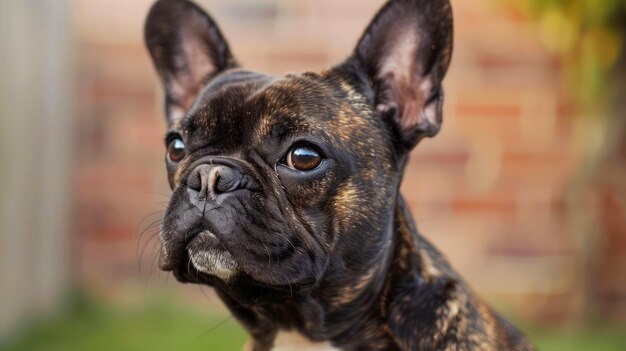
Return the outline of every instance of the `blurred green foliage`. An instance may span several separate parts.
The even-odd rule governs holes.
[[[538,21],[539,34],[544,45],[549,49],[558,54],[562,61],[567,74],[568,86],[583,108],[593,111],[601,110],[610,103],[612,84],[612,72],[623,48],[624,41],[623,34],[626,17],[626,1],[622,0],[504,0],[509,4],[519,9]],[[595,117],[606,116],[602,113],[587,113],[586,116]]]
[[[78,296],[70,305],[62,315],[34,323],[7,343],[0,345],[0,351],[92,351],[127,350],[140,351],[181,350],[189,351],[198,350],[224,351],[241,350],[247,337],[244,332],[231,317],[217,313],[193,311],[186,307],[179,306],[170,299],[160,299],[152,301],[138,309],[124,310],[107,303],[98,302]],[[626,343],[626,334],[623,329],[616,326],[581,330],[565,330],[557,331],[544,328],[526,327],[530,338],[542,351],[621,351]]]

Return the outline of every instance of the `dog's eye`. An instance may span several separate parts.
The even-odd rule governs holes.
[[[312,170],[319,166],[322,160],[322,156],[320,154],[315,148],[308,146],[297,146],[292,149],[288,154],[286,160],[287,165],[291,168],[297,170],[303,171],[307,171]]]
[[[176,139],[171,140],[168,145],[168,158],[173,162],[178,162],[184,158],[186,153],[185,148],[185,144],[182,139],[178,138],[174,138]]]

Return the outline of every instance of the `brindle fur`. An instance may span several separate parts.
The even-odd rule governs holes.
[[[160,0],[153,6],[146,24],[146,41],[165,87],[169,131],[184,136],[188,156],[178,164],[168,163],[169,182],[174,191],[163,222],[161,268],[172,270],[180,281],[211,285],[251,336],[252,351],[270,350],[279,330],[295,330],[313,341],[328,341],[340,350],[533,350],[522,334],[478,299],[437,250],[420,235],[398,190],[409,152],[423,138],[435,135],[441,125],[442,81],[450,59],[452,47],[452,15],[448,0],[392,0],[382,9],[364,35],[351,58],[339,66],[321,73],[290,74],[279,78],[240,69],[214,21],[191,2],[180,0]],[[241,170],[246,183],[246,190],[219,203],[194,198],[186,187],[191,171],[200,164],[224,162]],[[190,265],[186,246],[192,233],[206,228],[216,235],[241,267],[235,276],[227,281],[202,273]],[[278,164],[292,142],[303,138],[320,146],[329,160],[324,172],[311,177],[294,176]],[[406,49],[412,64],[405,71],[382,75],[383,67],[402,65],[402,58],[386,62],[388,52]],[[409,26],[416,43],[391,43],[391,38]]]

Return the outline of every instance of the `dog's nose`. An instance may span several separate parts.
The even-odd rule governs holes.
[[[238,169],[224,165],[217,164],[217,165],[202,164],[198,166],[191,172],[187,181],[188,188],[197,191],[199,199],[206,199],[211,195],[216,196],[220,194],[230,193],[245,186],[244,176]]]

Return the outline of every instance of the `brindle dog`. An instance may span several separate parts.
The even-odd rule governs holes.
[[[240,68],[215,22],[195,4],[184,0],[159,0],[150,10],[145,28],[145,40],[165,88],[165,106],[168,127],[166,164],[173,193],[162,223],[160,267],[173,273],[179,281],[211,285],[251,336],[250,349],[255,351],[303,348],[305,342],[310,349],[347,350],[533,350],[522,334],[477,298],[437,250],[418,234],[399,189],[409,152],[422,138],[436,136],[442,121],[442,81],[449,65],[453,43],[453,21],[450,0],[390,0],[377,14],[347,61],[320,73],[289,74],[280,78]]]

